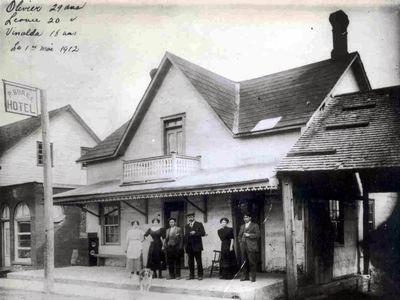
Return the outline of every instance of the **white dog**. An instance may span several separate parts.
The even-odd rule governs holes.
[[[143,268],[139,273],[139,281],[140,291],[144,291],[148,292],[150,288],[152,283],[153,271],[147,268]]]

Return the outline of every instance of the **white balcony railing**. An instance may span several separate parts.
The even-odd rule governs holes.
[[[122,182],[123,184],[159,181],[173,180],[177,177],[187,175],[195,172],[200,169],[200,157],[194,157],[179,155],[174,153],[170,155],[126,161],[123,164],[123,177]]]

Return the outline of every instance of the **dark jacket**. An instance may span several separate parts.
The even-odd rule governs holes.
[[[185,227],[185,251],[188,252],[199,252],[203,250],[202,239],[203,236],[205,236],[205,231],[202,223],[200,222],[195,221],[192,228],[188,223]],[[192,231],[196,231],[194,235],[190,235],[191,230]]]
[[[171,228],[167,228],[164,242],[164,246],[165,248],[169,246],[175,246],[177,245],[179,249],[183,248],[183,236],[182,229],[179,227],[175,227],[175,231],[171,234]]]
[[[240,247],[242,250],[246,244],[249,252],[259,252],[258,239],[259,241],[260,235],[260,231],[259,226],[255,223],[251,222],[247,229],[246,227],[245,229],[245,224],[241,225],[238,237],[240,243]],[[249,233],[248,237],[244,236],[244,233]]]

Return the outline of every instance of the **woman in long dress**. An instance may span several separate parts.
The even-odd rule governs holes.
[[[165,238],[165,229],[160,226],[160,219],[156,218],[152,220],[152,227],[148,229],[144,235],[146,237],[150,235],[153,241],[150,243],[147,262],[147,268],[153,269],[153,277],[157,279],[157,269],[158,271],[158,277],[162,279],[162,269],[165,262],[165,257],[163,251],[162,252],[163,241]]]
[[[232,228],[227,226],[230,220],[224,217],[219,221],[222,227],[218,230],[218,234],[220,238],[221,242],[221,247],[220,270],[220,279],[232,279],[237,271],[237,265],[235,253],[233,249],[234,233]]]
[[[139,227],[139,221],[131,221],[131,227],[128,231],[126,237],[126,255],[127,261],[126,266],[129,273],[130,271],[130,278],[134,274],[139,275],[139,271],[141,270],[142,243],[144,239],[144,235],[143,231]]]

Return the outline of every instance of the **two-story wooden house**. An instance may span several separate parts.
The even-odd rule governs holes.
[[[228,217],[236,235],[242,222],[243,212],[250,212],[261,228],[260,269],[266,271],[285,271],[285,247],[281,192],[274,168],[296,142],[305,128],[313,121],[319,110],[337,94],[371,89],[359,53],[347,53],[346,14],[338,11],[331,19],[334,37],[334,47],[330,59],[245,81],[233,81],[218,75],[170,53],[166,53],[157,69],[151,71],[151,81],[132,118],[120,128],[84,155],[79,160],[87,165],[88,185],[56,196],[56,201],[64,205],[81,206],[87,211],[87,233],[96,233],[100,240],[99,253],[124,255],[125,243],[124,238],[131,220],[139,220],[143,229],[147,228],[150,220],[155,217],[161,218],[164,225],[170,216],[177,217],[179,226],[184,226],[186,211],[195,212],[198,219],[204,223],[207,236],[203,238],[204,245],[203,262],[208,267],[211,263],[213,250],[221,247],[217,233],[220,217]],[[299,269],[304,268],[304,236],[296,236]],[[297,218],[296,227],[304,227],[303,219]],[[354,271],[345,269],[343,273]]]
[[[43,252],[45,239],[44,228],[43,179],[43,154],[41,124],[41,116],[29,118],[0,127],[0,191],[2,267],[20,266],[37,268],[43,266]],[[84,186],[87,182],[86,169],[75,162],[81,155],[100,141],[96,135],[86,124],[70,105],[49,112],[53,187],[53,193],[64,192],[80,186]],[[79,248],[80,220],[80,210],[76,208],[55,206],[54,218],[55,228],[55,266],[70,265],[72,250]]]

